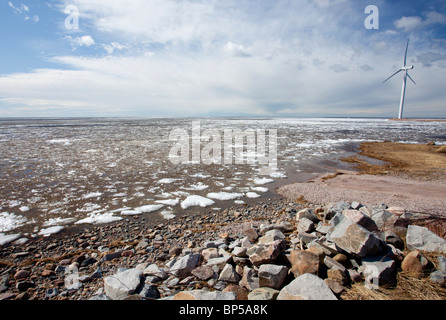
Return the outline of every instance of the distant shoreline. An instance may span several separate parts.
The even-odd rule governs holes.
[[[401,119],[393,118],[388,120],[393,121],[409,121],[426,122],[446,122],[446,119],[419,119],[405,118]]]

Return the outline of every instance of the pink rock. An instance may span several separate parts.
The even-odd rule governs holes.
[[[20,270],[15,273],[14,278],[16,280],[22,280],[27,278],[28,276],[29,278],[30,272],[26,270]]]

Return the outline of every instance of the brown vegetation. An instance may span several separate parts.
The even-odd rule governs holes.
[[[446,176],[446,154],[441,151],[444,147],[437,146],[428,144],[424,145],[418,144],[409,144],[386,142],[365,142],[360,145],[359,155],[366,157],[380,160],[385,163],[380,165],[371,164],[357,156],[341,159],[345,162],[355,164],[355,168],[362,174],[368,174],[377,175],[388,174],[403,175],[430,180],[443,180]]]

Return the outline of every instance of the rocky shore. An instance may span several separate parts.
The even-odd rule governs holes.
[[[444,286],[446,277],[446,240],[422,225],[431,216],[384,205],[371,207],[355,202],[336,202],[321,206],[301,201],[278,198],[240,209],[233,208],[174,218],[168,222],[150,226],[148,217],[136,216],[113,224],[91,227],[79,233],[66,233],[33,239],[23,244],[11,243],[0,248],[0,300],[7,300],[171,300],[245,300],[350,299],[349,292],[356,286],[364,287],[371,292],[386,288],[398,288],[400,275],[423,279],[435,290],[435,297],[446,299]]]

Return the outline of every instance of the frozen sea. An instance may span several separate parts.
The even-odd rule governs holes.
[[[21,238],[45,236],[58,232],[70,225],[98,224],[121,220],[133,215],[157,215],[167,220],[174,218],[178,213],[197,208],[216,210],[224,205],[241,206],[248,201],[267,195],[276,184],[290,182],[298,174],[309,170],[308,164],[318,160],[341,155],[363,141],[389,141],[411,143],[424,143],[431,141],[446,145],[446,122],[396,122],[383,119],[351,119],[249,118],[161,119],[76,118],[72,119],[0,119],[0,244]],[[237,164],[224,162],[207,164],[202,161],[194,161],[192,148],[198,144],[199,150],[216,144],[210,145],[203,132],[213,133],[224,141],[225,130],[239,130],[243,132],[253,132],[258,140],[260,129],[267,133],[277,132],[277,169],[266,175],[257,161]],[[170,155],[173,147],[180,147],[182,143],[190,149],[190,161],[174,164]],[[187,133],[186,140],[172,140],[171,136],[175,129]],[[254,157],[249,152],[246,139],[241,150],[245,150],[246,159]],[[199,122],[198,139],[194,135],[194,126]]]

